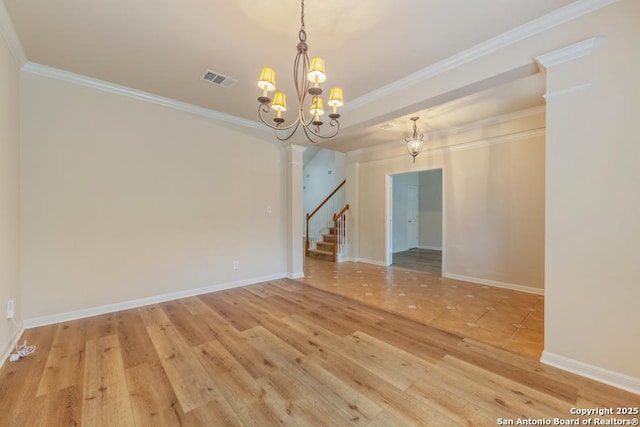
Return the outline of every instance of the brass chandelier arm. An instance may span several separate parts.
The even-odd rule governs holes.
[[[285,93],[281,92],[276,92],[272,101],[267,92],[276,90],[275,71],[268,67],[263,68],[258,81],[258,87],[263,90],[262,96],[258,97],[259,105],[258,111],[260,120],[270,128],[275,130],[277,139],[283,141],[290,139],[299,127],[303,128],[305,135],[310,142],[315,143],[323,139],[329,139],[338,134],[340,128],[338,120],[340,116],[336,109],[344,105],[342,89],[338,87],[332,87],[329,99],[328,106],[333,108],[333,112],[328,114],[330,127],[336,129],[328,134],[322,134],[320,127],[324,124],[320,118],[324,113],[323,101],[321,97],[323,91],[318,85],[326,80],[323,60],[317,56],[310,61],[308,54],[308,46],[306,41],[304,0],[301,0],[299,40],[293,66],[294,82],[298,104],[295,120],[290,124],[285,124],[285,119],[281,114],[287,110]],[[308,117],[305,111],[305,102],[310,97],[311,103]],[[272,119],[274,123],[265,116],[272,110],[276,110],[276,117]]]
[[[329,121],[329,125],[336,128],[332,133],[325,135],[322,134],[313,130],[312,126],[313,117],[309,119],[309,122],[304,122],[301,118],[302,111],[299,111],[298,116],[294,122],[286,126],[279,124],[274,125],[266,121],[263,115],[269,113],[271,109],[269,104],[263,103],[259,105],[258,111],[260,120],[270,128],[275,130],[277,139],[281,141],[286,141],[290,139],[301,125],[307,137],[312,143],[316,143],[323,139],[329,139],[338,134],[340,128],[338,120],[333,118]],[[282,132],[286,131],[291,130],[289,134],[285,136],[282,136]]]
[[[311,126],[303,126],[303,129],[307,137],[312,143],[316,143],[324,139],[329,139],[335,136],[339,131],[339,121],[335,119],[331,119],[329,123],[331,127],[337,127],[332,133],[325,135],[319,133],[313,130]]]
[[[282,123],[278,123],[275,125],[267,122],[262,114],[268,114],[271,110],[271,106],[267,103],[261,103],[258,107],[259,117],[262,122],[269,127],[275,130],[287,130],[292,128],[300,123],[299,117],[292,124],[285,126],[282,125]]]

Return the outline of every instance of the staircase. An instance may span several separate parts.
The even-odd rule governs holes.
[[[338,239],[336,235],[340,228],[332,227],[328,227],[328,234],[321,234],[322,240],[315,241],[316,249],[308,249],[308,255],[312,255],[324,257],[329,257],[333,260],[334,253],[333,253],[335,244]]]
[[[341,254],[345,251],[346,245],[346,212],[349,208],[349,205],[345,203],[345,180],[311,213],[306,215],[306,230],[305,253],[308,256],[317,256],[337,262]]]

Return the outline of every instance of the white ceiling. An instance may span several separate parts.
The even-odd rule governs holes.
[[[223,113],[245,120],[257,121],[259,90],[255,83],[262,66],[271,66],[276,70],[278,87],[288,93],[289,103],[293,103],[292,66],[298,40],[300,5],[299,0],[183,0],[179,1],[159,0],[0,0],[4,2],[29,62],[56,68]],[[328,77],[326,88],[336,85],[344,87],[346,103],[364,98],[373,91],[569,4],[570,0],[306,0],[305,19],[310,56],[324,56]],[[411,129],[410,117],[418,114],[423,133],[543,104],[544,80],[528,71],[520,78],[475,88],[418,111],[399,111],[396,116],[355,128],[326,144],[327,148],[348,151],[402,139]],[[206,68],[236,79],[238,83],[230,89],[215,86],[200,79]],[[394,125],[389,130],[380,129],[382,121]]]

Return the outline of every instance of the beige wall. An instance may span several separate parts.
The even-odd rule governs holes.
[[[442,168],[444,192],[444,274],[451,277],[462,276],[469,279],[541,290],[543,286],[544,266],[544,113],[538,112],[530,116],[453,134],[429,142],[429,147],[442,147],[441,149],[427,150],[417,157],[414,165],[402,146],[371,152],[350,154],[350,163],[357,163],[359,172],[357,194],[359,216],[355,217],[353,225],[358,241],[352,257],[376,263],[385,263],[385,190],[386,176],[407,172]],[[473,142],[464,148],[451,146]],[[477,140],[477,135],[487,136]]]
[[[4,356],[9,350],[11,343],[18,331],[15,325],[5,319],[7,299],[16,298],[17,305],[16,320],[22,319],[19,279],[19,117],[19,68],[0,33],[0,314],[0,357]]]
[[[419,225],[420,229],[419,236],[419,244],[421,248],[436,250],[442,250],[442,237],[443,211],[442,198],[443,194],[442,189],[442,170],[432,170],[419,173],[420,202],[419,211]]]
[[[223,284],[239,283],[286,274],[286,248],[282,217],[285,210],[283,179],[284,152],[277,144],[260,140],[201,117],[135,99],[29,73],[23,72],[21,88],[21,177],[22,181],[21,268],[25,317],[36,318]],[[233,269],[234,260],[240,261],[239,269]]]
[[[587,17],[574,24],[591,30],[592,36],[605,36],[604,43],[590,55],[547,69],[547,109],[546,285],[545,326],[545,359],[555,364],[614,380],[640,392],[640,264],[639,260],[640,240],[640,166],[640,139],[638,131],[638,120],[640,112],[640,30],[638,26],[640,1],[626,0],[613,4],[597,15]],[[591,88],[562,94],[558,92],[591,83]]]

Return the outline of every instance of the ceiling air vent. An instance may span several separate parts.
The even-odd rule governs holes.
[[[225,88],[229,88],[235,85],[238,80],[228,77],[216,72],[210,70],[206,70],[202,78],[204,80]]]

